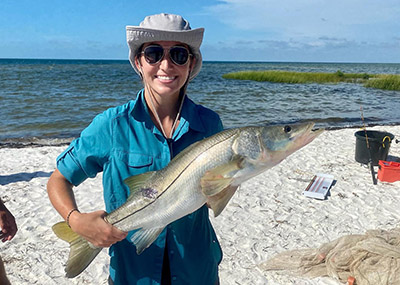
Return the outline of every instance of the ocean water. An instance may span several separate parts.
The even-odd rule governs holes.
[[[366,125],[400,124],[400,92],[366,88],[361,85],[348,83],[323,85],[315,84],[286,84],[222,79],[222,75],[229,72],[245,70],[285,70],[311,72],[335,72],[339,70],[346,73],[385,73],[400,74],[400,64],[333,63],[205,62],[199,76],[189,84],[188,95],[196,102],[204,105],[219,113],[226,128],[250,125],[277,124],[305,121],[315,121],[318,127],[337,128],[362,125],[360,107],[362,105]],[[111,107],[126,103],[129,99],[134,99],[138,90],[142,87],[142,83],[127,61],[93,60],[44,60],[22,59],[0,59],[0,146],[20,142],[39,141],[43,142],[67,140],[77,136],[91,121],[97,114]]]

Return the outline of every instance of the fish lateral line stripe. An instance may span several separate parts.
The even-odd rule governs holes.
[[[146,208],[151,205],[167,191],[176,181],[183,173],[199,156],[205,152],[201,152],[201,153],[194,157],[180,173],[176,177],[166,188],[157,198],[150,202],[146,205],[139,209],[124,217],[119,220],[114,222],[112,225],[123,221],[127,219],[138,212]],[[219,141],[211,146],[211,147],[207,149],[207,150],[212,148],[224,142],[232,137],[238,133],[236,132],[234,132],[234,133],[223,140]]]

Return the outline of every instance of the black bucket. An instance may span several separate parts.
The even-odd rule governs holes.
[[[355,160],[363,164],[368,164],[369,160],[369,156],[371,154],[372,163],[375,167],[379,164],[379,160],[386,160],[388,155],[391,142],[394,138],[393,134],[387,132],[373,131],[367,131],[367,135],[370,149],[370,154],[367,146],[365,134],[364,130],[355,132],[356,139]]]

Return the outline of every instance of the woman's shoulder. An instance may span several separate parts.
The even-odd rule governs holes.
[[[208,133],[209,131],[211,135],[212,134],[221,131],[223,128],[222,122],[220,118],[219,114],[211,109],[204,106],[203,105],[194,103],[191,99],[187,98],[190,100],[194,107],[196,111],[195,113],[197,118],[201,123]]]
[[[121,116],[119,115],[124,114],[130,112],[136,100],[131,100],[126,103],[122,105],[117,106],[106,109],[103,113],[104,116],[107,116],[111,118]]]
[[[200,104],[195,103],[194,101],[189,98],[188,98],[195,108],[199,116],[203,118],[207,118],[211,120],[220,120],[218,113],[217,113],[211,109]]]
[[[124,116],[130,112],[132,110],[135,100],[131,100],[124,104],[119,106],[111,107],[99,114],[95,117],[95,120],[106,121],[112,122],[115,119],[119,117]]]

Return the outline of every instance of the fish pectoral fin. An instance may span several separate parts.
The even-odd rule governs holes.
[[[209,197],[217,195],[230,185],[232,182],[232,178],[220,178],[208,179],[205,175],[201,180],[201,185],[202,191],[205,196]]]
[[[69,256],[66,267],[65,266],[66,277],[71,278],[75,277],[85,270],[102,249],[94,246],[85,239],[79,235],[72,231],[72,229],[68,226],[66,222],[62,222],[55,224],[52,228],[55,234],[61,239],[70,243],[70,251]]]
[[[218,194],[231,184],[232,184],[234,174],[238,171],[242,169],[242,166],[244,158],[240,156],[237,156],[228,163],[221,165],[206,172],[202,178],[200,182],[203,194],[207,196],[212,196]]]
[[[219,193],[216,195],[208,197],[207,203],[213,211],[214,212],[214,216],[217,217],[224,209],[238,188],[240,186],[228,186]]]
[[[133,234],[131,238],[131,240],[135,245],[137,254],[140,254],[154,242],[165,227],[154,227],[156,228],[144,229],[140,229]]]

